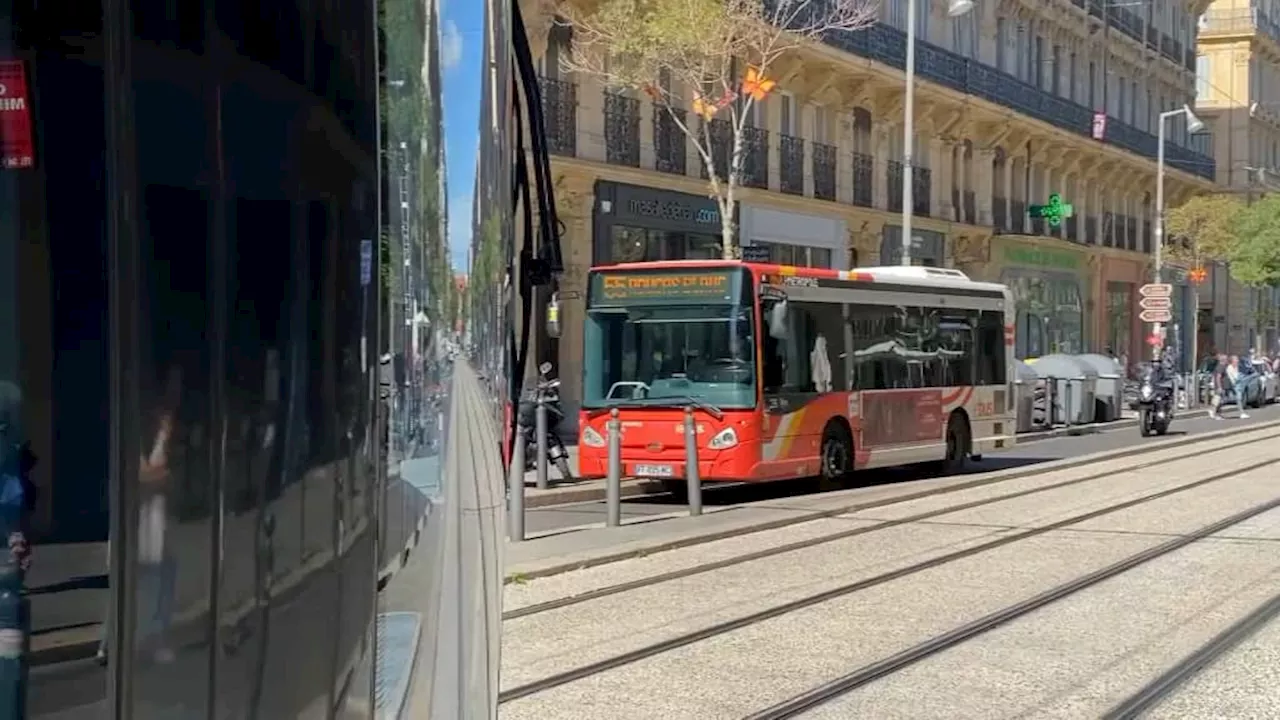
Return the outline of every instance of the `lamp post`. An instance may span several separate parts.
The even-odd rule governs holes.
[[[1181,108],[1163,112],[1159,115],[1158,122],[1157,173],[1156,202],[1156,213],[1154,233],[1154,283],[1162,282],[1164,219],[1165,213],[1164,198],[1165,150],[1167,121],[1179,115],[1185,115],[1189,133],[1197,133],[1204,129],[1204,123],[1185,105]],[[1152,335],[1163,338],[1163,324],[1158,322],[1152,324]],[[1161,346],[1153,344],[1153,353],[1156,358],[1160,358]]]
[[[904,124],[901,221],[902,229],[902,265],[908,266],[912,264],[911,256],[912,236],[913,198],[914,105],[916,22],[917,4],[920,0],[907,0],[908,11],[907,16],[905,73]],[[954,18],[962,16],[974,8],[974,0],[950,0],[948,4],[948,15]]]

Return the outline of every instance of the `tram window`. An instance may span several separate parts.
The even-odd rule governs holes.
[[[976,385],[1004,385],[1007,381],[1007,366],[1005,360],[1004,318],[1002,314],[994,311],[983,311],[979,319],[976,348],[978,355],[978,375]]]

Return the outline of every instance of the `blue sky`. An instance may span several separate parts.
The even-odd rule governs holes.
[[[444,67],[443,93],[449,213],[449,237],[453,266],[460,271],[465,269],[471,236],[472,201],[481,97],[484,3],[477,0],[441,0],[442,63]]]

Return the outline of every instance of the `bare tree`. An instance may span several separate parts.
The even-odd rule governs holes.
[[[744,135],[755,104],[764,101],[777,85],[770,75],[778,61],[834,33],[856,31],[874,23],[879,2],[871,0],[552,0],[553,11],[573,32],[573,52],[561,61],[568,72],[599,78],[608,87],[646,93],[660,112],[665,112],[693,144],[708,171],[711,195],[718,201],[722,229],[721,254],[726,260],[739,257],[733,221],[745,158]],[[717,168],[717,136],[712,123],[719,118],[727,122],[731,144],[726,168]],[[686,92],[694,115],[683,114]],[[693,115],[702,120],[695,128]]]

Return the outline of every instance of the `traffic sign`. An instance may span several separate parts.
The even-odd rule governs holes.
[[[1173,291],[1173,286],[1166,283],[1151,283],[1139,287],[1139,293],[1143,298],[1160,297],[1171,298]]]
[[[1139,305],[1142,310],[1168,310],[1172,308],[1172,299],[1168,297],[1158,296],[1152,296],[1150,297],[1144,297],[1139,300]]]
[[[1158,334],[1150,334],[1147,339],[1148,344],[1154,347],[1159,347],[1162,343],[1162,337]]]
[[[1172,315],[1169,309],[1143,309],[1139,317],[1142,322],[1149,323],[1164,323],[1172,321]]]

